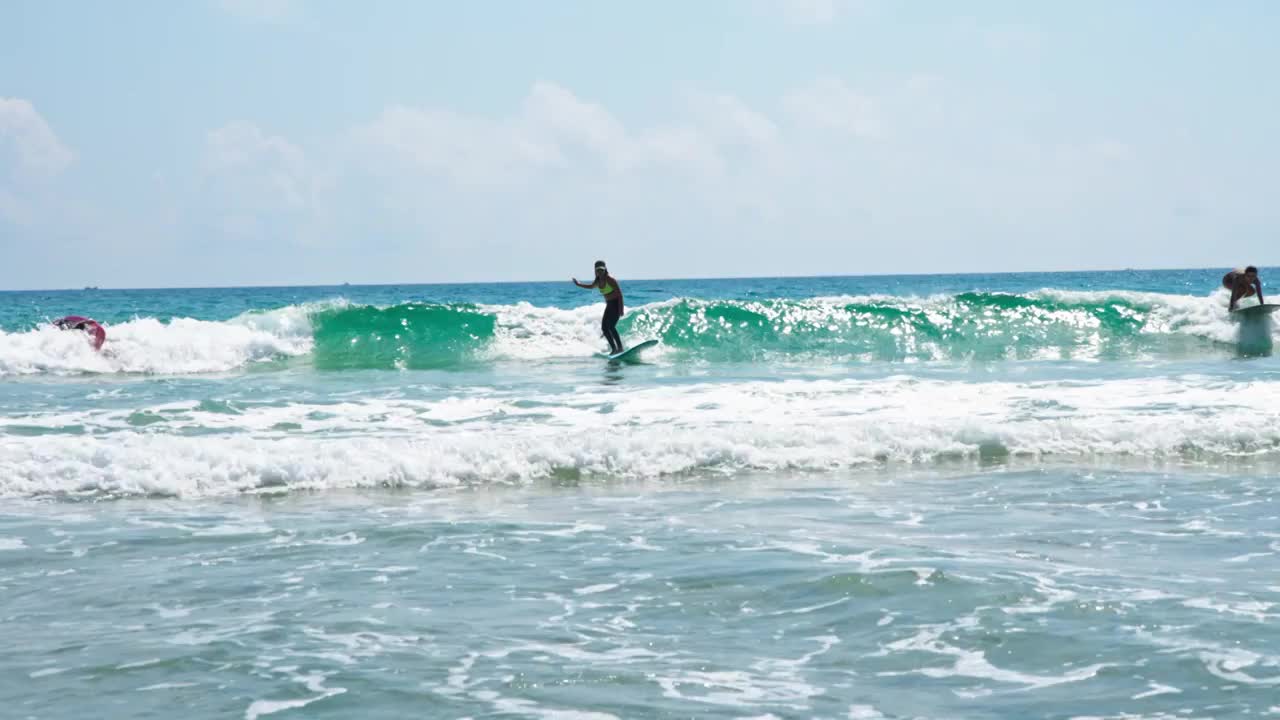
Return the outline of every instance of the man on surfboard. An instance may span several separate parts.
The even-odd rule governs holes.
[[[1235,311],[1238,300],[1244,297],[1251,297],[1255,295],[1255,290],[1260,305],[1264,303],[1260,281],[1256,266],[1249,266],[1243,269],[1235,269],[1224,275],[1222,282],[1224,287],[1232,291],[1229,306],[1229,311]]]
[[[607,303],[602,320],[602,329],[606,339],[609,343],[611,355],[620,353],[625,349],[616,328],[617,323],[623,314],[623,297],[618,281],[609,274],[605,262],[601,260],[594,263],[595,281],[589,284],[580,283],[575,278],[571,279],[575,285],[584,289],[598,289]]]

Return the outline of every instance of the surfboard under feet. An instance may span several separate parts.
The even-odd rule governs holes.
[[[598,353],[597,357],[613,361],[630,361],[637,360],[642,351],[657,344],[659,341],[651,339],[632,346],[619,353],[612,354]]]
[[[1230,313],[1236,317],[1256,317],[1265,315],[1269,315],[1280,308],[1280,304],[1265,304],[1243,307],[1238,307]]]

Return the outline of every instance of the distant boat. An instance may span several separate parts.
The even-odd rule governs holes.
[[[99,290],[99,286],[87,286],[83,288],[86,291],[95,291]]]

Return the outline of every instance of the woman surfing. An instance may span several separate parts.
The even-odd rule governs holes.
[[[596,261],[594,266],[595,280],[589,284],[580,283],[575,278],[571,279],[575,285],[584,289],[598,289],[605,300],[606,306],[602,320],[602,327],[603,333],[610,346],[610,354],[615,355],[625,350],[616,328],[617,323],[624,311],[623,295],[620,289],[620,284],[609,273],[604,261]]]

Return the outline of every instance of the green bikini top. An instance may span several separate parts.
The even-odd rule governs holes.
[[[602,287],[598,288],[601,294],[604,296],[611,294],[615,291],[615,288],[606,281],[606,284]]]

